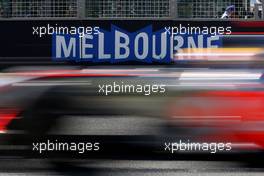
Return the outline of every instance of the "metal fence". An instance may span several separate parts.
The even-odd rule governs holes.
[[[224,12],[226,7],[230,5],[235,5],[236,8],[235,13],[235,18],[240,19],[256,18],[256,10],[251,5],[251,0],[0,0],[0,18],[57,18],[83,18],[81,19],[90,18],[94,19],[103,18],[115,19],[126,18],[140,18],[144,19],[148,18],[155,19],[167,18],[174,19],[213,19],[220,18]]]
[[[253,18],[254,16],[252,8],[251,10],[251,5],[250,0],[178,0],[177,4],[178,10],[178,17],[181,18],[221,18],[222,15],[225,11],[226,7],[230,6],[231,5],[235,5],[235,11],[234,18],[242,19]]]
[[[147,17],[153,18],[157,18],[170,17],[170,0],[101,0],[97,1],[91,0],[86,0],[86,17],[117,18],[149,18]]]
[[[30,18],[43,17],[77,17],[77,1],[75,0],[0,0],[0,16],[3,17],[9,18],[16,17],[26,17]]]

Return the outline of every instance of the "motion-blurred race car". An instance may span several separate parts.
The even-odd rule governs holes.
[[[88,69],[70,68],[34,68],[26,67],[7,70],[1,74],[0,124],[1,138],[1,156],[20,155],[26,157],[63,157],[72,155],[64,151],[55,153],[48,151],[40,154],[32,150],[32,144],[44,142],[48,140],[69,142],[99,142],[103,148],[100,152],[90,153],[75,156],[83,158],[125,157],[132,154],[134,158],[136,155],[164,153],[163,142],[175,142],[182,140],[204,143],[216,142],[231,143],[233,149],[227,153],[241,152],[264,151],[264,131],[263,124],[264,118],[263,103],[263,70],[257,69],[186,69],[159,67],[153,68],[124,68],[120,69],[108,68],[92,68]],[[132,85],[143,86],[149,85],[164,86],[166,90],[159,92],[157,87],[148,92],[143,87],[137,91],[130,87],[128,92],[122,92],[120,86],[118,91],[114,91],[114,84],[121,86]],[[112,85],[111,91],[106,95],[100,88]]]

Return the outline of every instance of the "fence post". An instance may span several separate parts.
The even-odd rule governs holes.
[[[170,0],[169,4],[170,2],[170,16],[172,20],[173,20],[177,19],[178,15],[177,0]]]
[[[85,19],[86,15],[86,5],[85,0],[77,0],[77,18],[80,19]]]
[[[262,3],[261,6],[262,6],[261,11],[262,9],[261,14],[261,20],[263,20],[264,18],[264,3]]]

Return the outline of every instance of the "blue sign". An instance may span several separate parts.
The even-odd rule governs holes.
[[[166,29],[153,32],[152,26],[148,26],[138,31],[131,33],[112,25],[111,27],[111,31],[100,30],[99,34],[87,34],[83,36],[66,34],[53,34],[52,53],[54,61],[65,61],[88,62],[92,62],[101,63],[99,62],[117,63],[131,61],[135,61],[149,63],[166,63],[171,62],[175,54],[180,50],[186,48],[212,48],[220,47],[222,43],[221,37],[216,35],[208,35],[198,34],[172,35]]]

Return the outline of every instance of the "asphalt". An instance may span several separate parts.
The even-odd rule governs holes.
[[[0,176],[19,175],[35,176],[42,175],[92,175],[99,176],[103,175],[128,176],[133,175],[154,176],[152,175],[163,176],[177,175],[186,176],[195,176],[200,175],[211,176],[246,176],[250,175],[255,176],[262,176],[264,172],[264,168],[254,167],[250,167],[242,163],[234,162],[210,161],[145,161],[111,160],[106,160],[96,161],[88,160],[75,162],[75,166],[70,165],[66,165],[62,167],[55,166],[55,164],[45,160],[14,159],[3,160],[3,158],[0,162]]]
[[[173,175],[188,176],[249,176],[264,176],[264,164],[256,166],[254,164],[250,165],[243,162],[238,162],[239,158],[235,161],[231,161],[227,159],[227,161],[194,161],[189,159],[184,161],[184,159],[178,160],[174,158],[176,160],[155,160],[150,158],[145,160],[72,160],[64,163],[41,159],[10,158],[5,159],[0,156],[0,176],[21,175],[29,176],[48,175],[78,175],[101,176],[133,176],[137,175],[148,176],[169,176]],[[159,131],[157,127],[161,122],[157,120],[152,120],[136,117],[129,120],[125,118],[121,119],[107,119],[101,118],[93,127],[89,128],[90,131],[97,134],[102,132],[113,135],[115,134],[112,130],[115,124],[109,123],[118,120],[123,125],[116,126],[115,131],[118,130],[118,133],[125,134],[135,131],[141,134],[145,134],[146,132],[146,122],[150,127],[147,131],[151,131],[155,133]],[[88,120],[75,117],[74,120],[70,117],[62,120],[65,124],[63,126],[71,127],[71,129],[62,129],[53,132],[58,134],[63,131],[63,134],[80,134],[78,135],[87,134],[79,129],[84,129],[90,122],[93,118]],[[150,126],[149,122],[153,122]],[[137,130],[134,130],[136,126]]]

